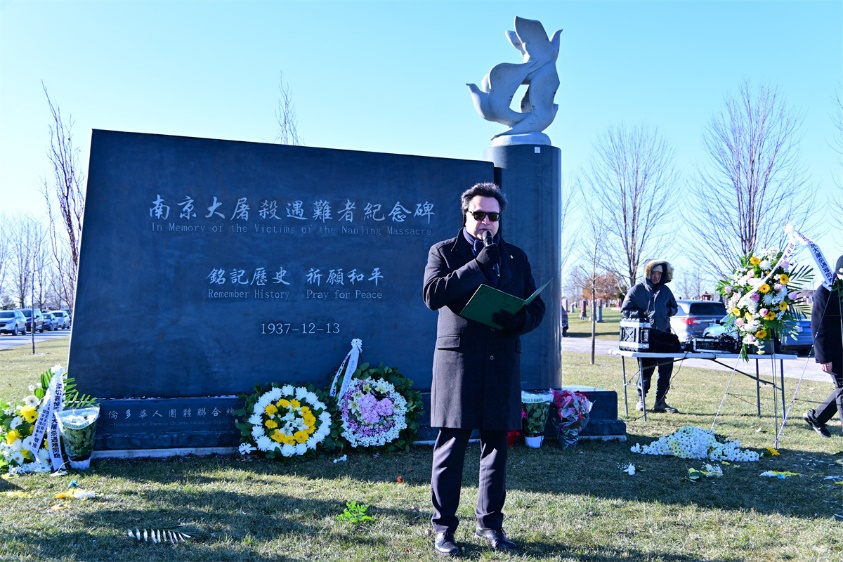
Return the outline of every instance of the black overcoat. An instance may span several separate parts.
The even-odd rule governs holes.
[[[495,430],[521,429],[520,335],[536,328],[544,317],[545,305],[539,296],[527,306],[525,326],[517,333],[493,329],[480,323],[460,317],[459,313],[479,286],[488,282],[473,254],[471,245],[461,231],[456,237],[437,243],[430,248],[424,279],[423,298],[430,310],[438,310],[437,338],[434,354],[431,396],[431,427]],[[527,256],[521,249],[501,240],[500,290],[521,298],[529,297],[536,288]]]
[[[815,362],[820,363],[835,363],[839,365],[843,356],[843,342],[841,342],[841,308],[840,303],[841,297],[839,287],[832,292],[822,284],[814,291],[811,320],[811,326],[814,342]]]

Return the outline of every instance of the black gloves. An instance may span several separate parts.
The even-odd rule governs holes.
[[[499,264],[501,260],[500,250],[498,244],[483,247],[477,255],[476,260],[484,271],[487,270],[496,264]]]
[[[526,313],[523,309],[515,314],[502,310],[493,314],[492,319],[493,321],[503,327],[504,331],[515,332],[519,332],[523,329],[526,322]]]

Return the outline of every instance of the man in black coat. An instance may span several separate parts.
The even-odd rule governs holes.
[[[492,319],[504,329],[497,329],[459,316],[460,312],[480,285],[486,284],[518,297],[527,299],[536,289],[527,255],[519,248],[503,241],[499,231],[507,199],[494,183],[480,183],[465,191],[461,196],[464,225],[456,237],[431,246],[425,271],[423,297],[429,309],[438,311],[437,339],[434,355],[431,395],[431,426],[440,429],[434,446],[431,491],[434,512],[431,520],[436,534],[434,548],[442,555],[457,555],[459,550],[454,538],[465,454],[472,430],[479,429],[481,445],[478,501],[476,507],[476,535],[496,549],[515,549],[515,544],[506,538],[502,528],[506,485],[507,432],[521,428],[520,335],[535,329],[544,317],[545,305],[539,296],[515,315],[499,312]]]
[[[837,411],[843,423],[843,326],[841,316],[841,299],[843,291],[843,256],[839,256],[835,268],[836,279],[831,290],[822,285],[814,292],[811,321],[812,334],[814,338],[815,361],[820,364],[823,371],[829,373],[835,386],[835,390],[819,407],[804,414],[803,419],[823,437],[830,437],[830,433],[826,425]]]

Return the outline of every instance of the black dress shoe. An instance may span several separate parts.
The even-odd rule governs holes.
[[[678,409],[675,408],[667,404],[665,400],[657,401],[653,409],[654,412],[663,413],[679,413]]]
[[[831,435],[825,424],[818,421],[814,415],[812,410],[803,414],[803,420],[813,429],[820,435],[825,438],[830,438]]]
[[[501,529],[481,529],[477,528],[475,534],[476,536],[485,540],[494,550],[515,550],[518,548],[515,543],[506,538],[504,531]]]
[[[460,550],[454,539],[454,535],[452,531],[445,531],[447,532],[436,533],[434,547],[438,554],[446,556],[455,556],[459,554]]]

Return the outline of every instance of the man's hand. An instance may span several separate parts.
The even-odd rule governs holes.
[[[476,255],[476,260],[485,271],[494,265],[499,264],[501,259],[499,246],[495,244],[496,245],[487,246],[483,247],[481,251]]]
[[[833,363],[830,362],[826,363],[822,363],[821,366],[822,371],[829,373],[832,372],[832,364]]]
[[[504,328],[504,330],[511,332],[518,332],[523,329],[526,321],[526,313],[523,309],[514,315],[507,311],[502,310],[493,314],[492,320]]]

